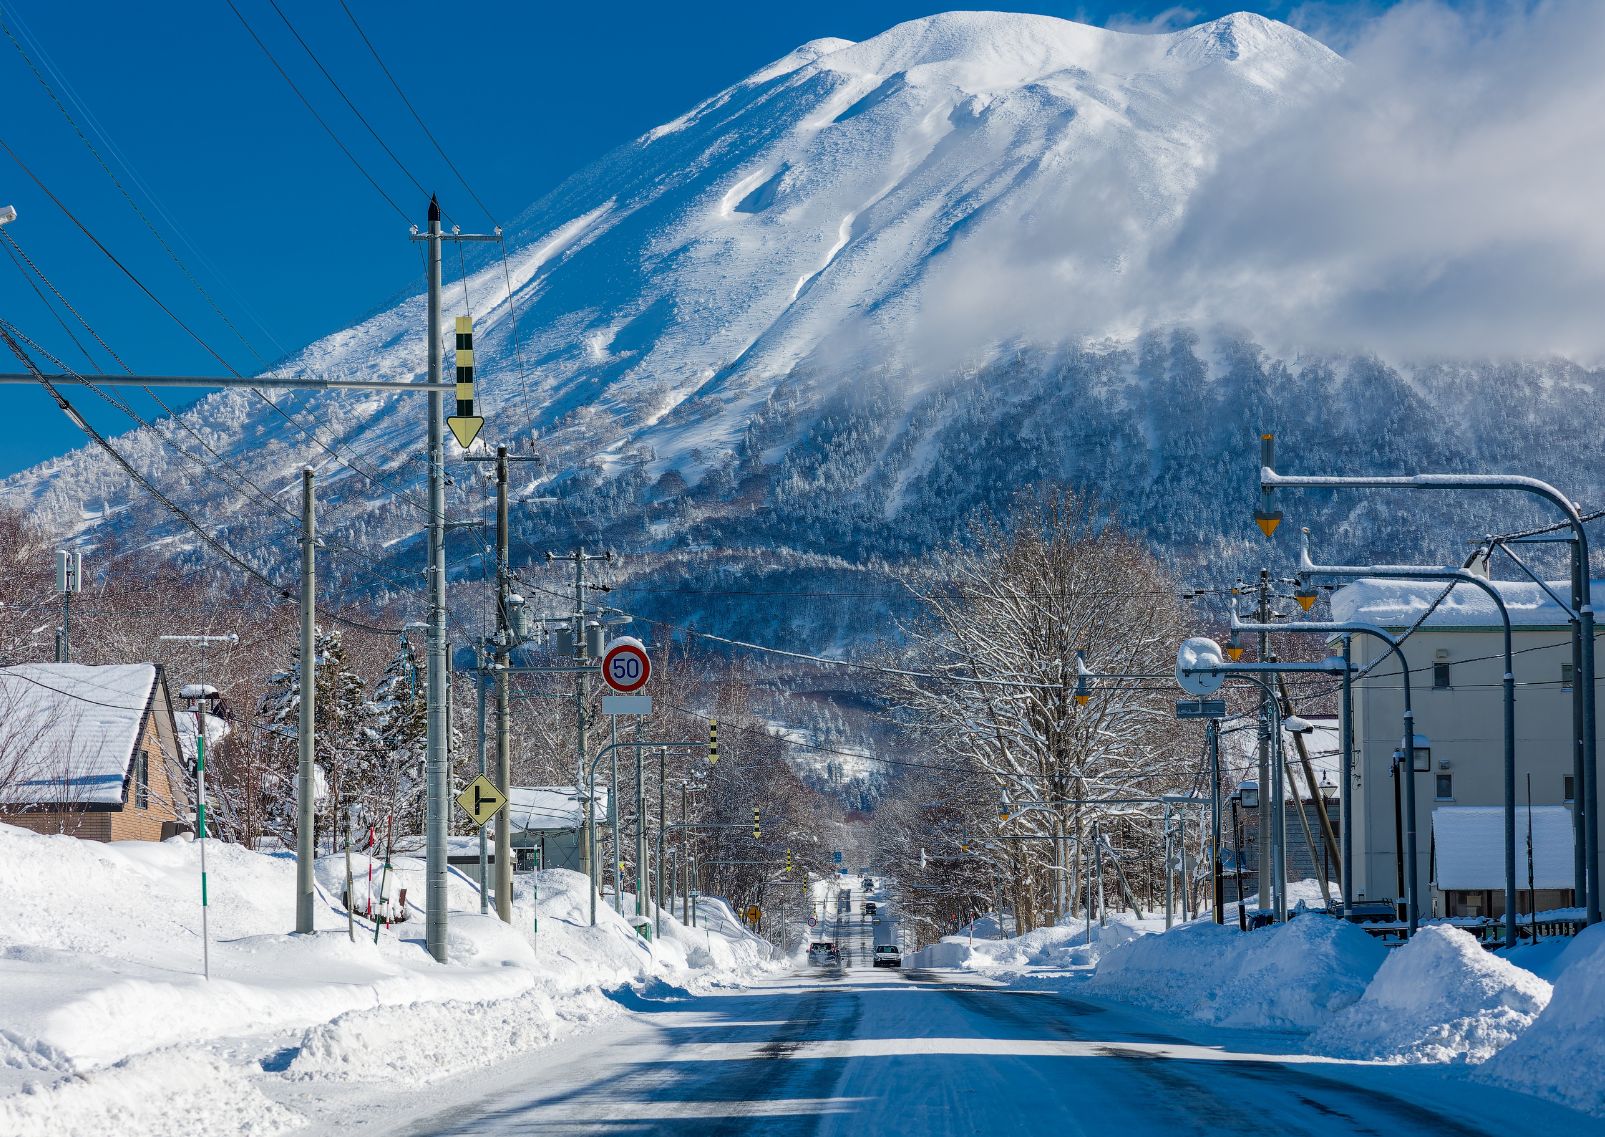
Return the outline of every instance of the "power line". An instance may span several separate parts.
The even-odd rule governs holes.
[[[381,186],[317,111],[309,100],[289,75],[232,0],[225,0],[244,28],[272,65],[319,125],[386,203],[405,221],[410,221],[409,216]]]
[[[4,139],[0,137],[0,146],[23,171],[92,244],[166,315],[233,376],[242,377],[232,365],[167,305],[90,230],[18,155]],[[368,472],[355,458],[344,454],[317,436],[316,432],[304,426],[258,388],[251,388],[251,393],[269,406],[307,439],[378,488],[386,486],[387,480],[383,474]],[[394,486],[387,486],[390,490],[422,512],[427,513],[427,508],[405,491]]]
[[[276,0],[267,0],[271,6],[299,44],[352,112],[401,171],[412,183],[421,196],[427,196],[428,192],[402,160],[395,153],[347,94],[280,7]]]
[[[433,147],[476,204],[495,226],[497,220],[453,162],[430,130],[360,24],[345,0],[340,0],[340,5],[370,53],[398,96]]]
[[[56,402],[65,415],[121,466],[126,473],[184,523],[207,545],[232,564],[275,592],[286,601],[299,601],[297,596],[243,559],[142,474],[97,430],[89,424],[65,396],[44,376],[31,357],[13,337],[10,323],[0,318],[0,337],[17,358]],[[331,620],[378,634],[389,635],[399,634],[400,629],[383,628],[331,612],[326,614]]]

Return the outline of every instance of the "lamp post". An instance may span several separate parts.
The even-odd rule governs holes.
[[[1273,491],[1279,488],[1457,490],[1520,492],[1535,496],[1558,508],[1573,535],[1571,547],[1572,579],[1577,620],[1574,624],[1577,669],[1574,697],[1579,709],[1584,778],[1576,788],[1576,806],[1583,811],[1587,920],[1590,925],[1601,921],[1601,896],[1598,804],[1595,669],[1595,614],[1593,609],[1587,533],[1576,505],[1558,489],[1538,479],[1508,475],[1425,474],[1402,476],[1294,476],[1278,474],[1274,467],[1274,437],[1262,434],[1260,483],[1261,507],[1255,518],[1269,536],[1281,518],[1270,510]]]
[[[1351,760],[1353,731],[1352,704],[1349,694],[1354,671],[1349,655],[1350,636],[1361,634],[1377,638],[1398,660],[1402,676],[1404,707],[1404,739],[1415,739],[1410,670],[1399,639],[1378,626],[1363,622],[1310,622],[1280,625],[1256,625],[1239,621],[1234,610],[1232,617],[1233,634],[1246,630],[1272,630],[1289,633],[1344,637],[1344,654],[1340,662],[1344,681],[1341,731],[1344,741],[1341,747],[1343,758],[1344,796],[1343,804],[1344,856],[1342,878],[1345,918],[1352,913],[1352,806],[1349,801],[1352,778]],[[1409,880],[1400,885],[1412,904],[1416,885],[1416,873],[1413,869]],[[1413,821],[1408,831],[1413,857],[1415,830]],[[1409,800],[1414,803],[1413,777],[1408,788]]]
[[[1515,851],[1516,809],[1515,703],[1512,622],[1504,598],[1492,582],[1464,568],[1428,566],[1386,565],[1363,567],[1313,564],[1309,550],[1309,529],[1301,530],[1300,579],[1318,576],[1355,579],[1365,577],[1385,579],[1438,580],[1468,584],[1481,590],[1492,600],[1500,617],[1503,635],[1503,834],[1506,948],[1514,948],[1518,941],[1516,910],[1516,856]],[[1414,789],[1414,766],[1408,784]],[[1345,886],[1346,897],[1352,892]],[[1345,808],[1345,825],[1349,819]]]
[[[1345,673],[1349,666],[1346,661],[1330,657],[1315,663],[1286,662],[1228,663],[1219,644],[1204,637],[1195,637],[1183,642],[1177,653],[1176,680],[1183,690],[1198,697],[1213,693],[1230,676],[1246,678],[1258,684],[1269,696],[1265,703],[1269,716],[1276,719],[1272,735],[1279,749],[1281,730],[1280,711],[1270,686],[1261,676],[1271,674],[1296,673]],[[1280,772],[1283,764],[1279,752],[1272,767],[1273,783],[1273,811],[1279,804],[1281,793]],[[1285,919],[1285,896],[1279,888],[1275,910],[1279,919]],[[1273,874],[1280,880],[1284,866],[1279,863]],[[1282,841],[1275,843],[1280,854]],[[1261,873],[1261,894],[1265,890]]]

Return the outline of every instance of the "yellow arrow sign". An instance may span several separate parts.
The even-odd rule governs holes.
[[[474,441],[482,430],[484,423],[484,418],[480,416],[449,416],[446,421],[448,426],[460,447],[467,449]]]
[[[477,826],[483,826],[506,805],[507,799],[503,793],[483,775],[479,775],[455,798],[462,809],[471,817]]]

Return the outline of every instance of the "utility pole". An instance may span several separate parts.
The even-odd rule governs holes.
[[[56,636],[56,663],[71,663],[70,638],[70,608],[71,596],[81,590],[82,578],[82,552],[58,550],[56,556],[57,574],[57,589],[63,596],[63,623]]]
[[[306,466],[303,470],[300,613],[297,806],[297,859],[296,932],[310,935],[314,930],[314,886],[315,780],[314,757],[316,686],[316,633],[315,620],[316,522],[313,469]]]
[[[636,883],[635,916],[640,918],[645,916],[644,900],[646,889],[645,851],[646,847],[645,821],[644,772],[643,748],[638,744],[635,749],[635,816],[636,822],[635,845]],[[636,741],[640,742],[642,734],[642,724],[637,718],[636,727]]]
[[[501,665],[496,671],[496,787],[510,802],[510,736],[508,655],[515,643],[510,610],[509,525],[508,512],[508,450],[504,444],[497,447],[496,475],[497,487],[496,528],[497,550],[497,638],[502,654]],[[498,918],[505,923],[511,924],[512,880],[510,834],[510,810],[505,810],[496,822],[496,902]]]
[[[494,784],[510,800],[510,756],[509,655],[523,640],[522,621],[515,620],[509,547],[510,531],[508,510],[509,462],[540,460],[534,456],[510,456],[507,445],[496,447],[496,557],[497,623],[493,651],[498,660],[494,670],[496,689],[496,770]],[[512,873],[511,869],[510,824],[505,814],[496,823],[496,901],[498,917],[505,923],[511,923]],[[464,371],[472,372],[472,335],[470,322],[464,318],[458,320],[458,380],[462,383]],[[490,461],[489,456],[467,455],[467,462]],[[485,731],[481,721],[481,751]],[[486,772],[482,754],[481,773]]]
[[[589,554],[581,547],[571,554],[561,555],[547,552],[547,561],[570,560],[575,566],[574,585],[575,607],[572,632],[576,662],[575,704],[577,743],[576,794],[586,794],[589,714],[586,706],[589,690],[588,677],[592,655],[599,655],[602,647],[601,627],[598,623],[594,640],[586,621],[585,588],[585,564],[597,560],[611,561],[612,553]],[[590,846],[595,823],[594,803],[587,794],[584,817],[584,831],[580,836],[581,872],[590,878],[592,869]]]
[[[445,430],[447,425],[441,381],[441,344],[442,242],[447,241],[498,241],[501,235],[444,234],[441,229],[441,210],[433,196],[428,207],[427,233],[412,232],[412,240],[427,244],[427,368],[428,398],[428,593],[426,799],[426,947],[439,963],[447,960],[447,858],[446,841],[448,798],[447,651],[445,627],[446,587],[445,536]],[[451,423],[454,435],[466,450],[483,422],[472,418],[472,383],[468,383],[468,416],[463,415],[462,383],[458,383],[458,414]]]

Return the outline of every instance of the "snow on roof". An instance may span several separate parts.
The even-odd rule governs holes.
[[[123,786],[147,708],[151,703],[158,670],[152,663],[100,666],[55,663],[18,664],[0,670],[0,747],[21,756],[25,765],[22,778],[0,787],[0,801],[9,804],[119,804],[123,798]]]
[[[1457,806],[1436,808],[1432,813],[1437,885],[1440,890],[1501,890],[1504,886],[1503,807]],[[1574,885],[1573,828],[1571,812],[1564,806],[1517,807],[1517,888],[1527,888],[1526,834],[1530,815],[1532,832],[1532,854],[1535,887],[1542,889],[1567,889]]]
[[[1330,601],[1334,621],[1363,621],[1391,628],[1411,626],[1444,590],[1443,582],[1362,578],[1335,591]],[[1491,598],[1474,584],[1457,584],[1424,624],[1429,627],[1501,627],[1499,612]],[[1564,610],[1541,588],[1533,582],[1491,581],[1506,604],[1513,626],[1563,626],[1569,620]],[[1569,594],[1569,583],[1551,582],[1550,587],[1563,598]],[[1595,588],[1605,587],[1605,582],[1596,582]]]
[[[508,814],[513,831],[528,830],[572,830],[580,828],[584,819],[584,805],[573,786],[549,786],[545,787],[511,787],[509,794]],[[606,818],[608,798],[606,786],[598,785],[596,793],[596,816],[600,822]]]
[[[1315,729],[1302,737],[1318,784],[1326,796],[1341,797],[1342,789],[1339,722],[1335,716],[1301,715]],[[1234,780],[1240,776],[1253,777],[1257,761],[1257,731],[1252,728],[1222,732],[1223,763]],[[1297,745],[1292,734],[1284,730],[1283,743],[1284,752],[1298,773],[1297,787],[1301,798],[1308,799],[1308,791],[1298,758]],[[1284,798],[1293,800],[1292,789],[1284,780]]]

